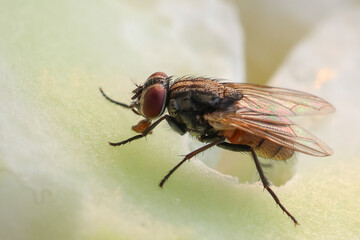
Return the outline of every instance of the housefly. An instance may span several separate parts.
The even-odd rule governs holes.
[[[161,188],[171,175],[186,161],[198,154],[214,146],[233,151],[246,152],[251,154],[263,185],[283,211],[291,218],[294,223],[298,224],[297,220],[282,204],[271,188],[260,163],[258,157],[283,161],[292,157],[295,151],[314,156],[323,157],[331,155],[333,151],[322,141],[287,118],[293,116],[323,114],[334,112],[334,107],[323,99],[307,93],[288,89],[264,86],[252,84],[223,82],[215,79],[189,76],[178,78],[168,77],[164,72],[156,72],[150,76],[143,85],[137,85],[133,92],[132,103],[129,105],[112,100],[100,89],[104,97],[110,101],[123,107],[131,109],[135,113],[145,118],[132,128],[139,134],[126,140],[114,143],[110,142],[111,146],[118,146],[146,136],[162,121],[167,121],[171,128],[181,135],[188,133],[206,145],[186,155],[159,183]]]

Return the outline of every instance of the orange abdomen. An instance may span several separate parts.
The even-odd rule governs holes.
[[[294,150],[284,147],[271,141],[261,137],[251,134],[245,132],[238,129],[231,130],[224,130],[220,133],[227,138],[230,143],[235,144],[247,145],[253,148],[256,152],[259,157],[270,159],[279,160],[286,160],[292,157],[294,153]]]

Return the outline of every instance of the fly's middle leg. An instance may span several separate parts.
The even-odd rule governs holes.
[[[164,184],[168,179],[182,164],[196,155],[208,149],[221,143],[225,140],[224,138],[220,138],[215,141],[204,146],[186,155],[183,160],[170,170],[168,174],[162,179],[159,185],[161,187],[163,187]]]
[[[299,224],[295,218],[295,217],[290,214],[287,210],[281,203],[279,199],[270,187],[270,185],[264,173],[260,163],[254,149],[251,147],[247,145],[238,145],[224,142],[222,143],[217,144],[217,146],[225,149],[233,151],[246,152],[250,152],[252,156],[258,172],[262,183],[264,188],[268,191],[275,201],[286,214],[291,218],[293,222],[297,225]]]

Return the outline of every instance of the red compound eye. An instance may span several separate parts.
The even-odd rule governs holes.
[[[144,95],[143,97],[143,101],[141,110],[143,115],[148,118],[150,119],[158,117],[163,111],[165,103],[165,100],[166,92],[163,86],[159,84],[150,87]]]
[[[153,73],[152,75],[150,75],[148,79],[153,78],[168,78],[168,76],[163,72],[157,72]]]

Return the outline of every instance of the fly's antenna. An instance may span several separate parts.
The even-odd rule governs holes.
[[[102,95],[109,101],[116,104],[126,108],[131,108],[129,105],[116,101],[107,96],[103,91],[101,87],[99,89]]]
[[[131,80],[136,87],[138,88],[140,85],[135,82],[135,80],[131,79]]]

